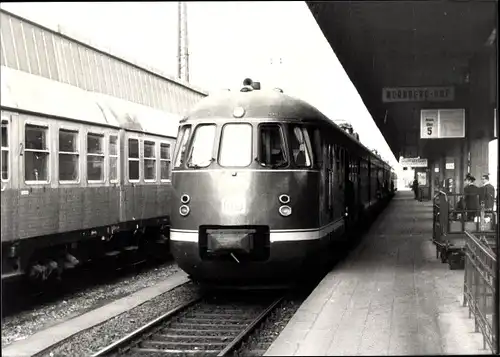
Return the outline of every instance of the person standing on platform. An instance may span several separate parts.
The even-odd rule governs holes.
[[[466,212],[466,216],[468,221],[474,221],[474,217],[478,216],[480,207],[479,204],[479,189],[474,183],[476,179],[469,172],[465,178],[464,196],[464,200]]]
[[[489,181],[489,176],[488,174],[484,174],[481,178],[482,182],[482,186],[480,188],[480,202],[484,202],[485,208],[487,211],[493,210],[495,198],[495,190],[493,186]]]
[[[418,198],[418,192],[419,186],[418,181],[416,178],[413,182],[412,187],[412,189],[414,193],[415,200],[419,199]]]

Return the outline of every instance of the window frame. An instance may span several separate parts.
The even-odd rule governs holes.
[[[28,119],[24,121],[23,130],[23,140],[22,144],[23,160],[22,168],[23,176],[23,180],[26,185],[47,185],[51,183],[51,178],[52,156],[50,152],[51,146],[51,137],[50,139],[51,130],[50,125],[47,121],[39,120]],[[26,180],[26,157],[25,152],[42,152],[47,154],[47,181]],[[44,128],[46,132],[47,149],[43,150],[30,149],[26,149],[26,126],[32,126]]]
[[[173,170],[186,167],[186,162],[180,162],[185,155],[188,150],[190,146],[190,142],[193,138],[193,125],[189,124],[185,124],[179,128],[179,133],[176,139],[176,147],[174,151],[174,165]],[[189,134],[184,145],[186,149],[182,153],[182,140],[185,134],[189,128]],[[184,135],[179,136],[182,130]],[[179,161],[179,164],[176,162]]]
[[[169,142],[163,141],[159,141],[160,145],[159,146],[159,161],[160,163],[159,168],[160,174],[159,179],[160,177],[160,182],[170,182],[171,180],[172,167],[171,148],[171,143]],[[167,162],[167,169],[168,167],[167,174],[167,178],[163,179],[161,175],[162,162]],[[168,151],[167,159],[163,159],[161,156],[161,149],[162,145],[167,145],[168,149],[167,153]]]
[[[6,183],[10,181],[12,175],[11,166],[11,160],[12,162],[11,153],[11,123],[8,117],[2,115],[0,121],[2,126],[6,123],[7,133],[7,145],[5,146],[1,146],[0,154],[3,156],[3,152],[7,152],[7,156],[8,160],[7,165],[7,177],[5,180],[1,174],[0,173],[0,177],[1,181]],[[3,145],[3,140],[2,143]]]
[[[58,170],[57,174],[58,184],[79,184],[81,181],[82,172],[81,167],[81,154],[80,129],[75,127],[65,126],[59,126],[57,133],[57,159],[58,165],[57,170]],[[60,153],[64,154],[75,155],[78,157],[77,168],[78,166],[78,176],[77,180],[60,180],[59,174],[60,166]],[[76,147],[77,151],[75,153],[71,152],[61,152],[59,149],[59,135],[60,131],[76,133]]]
[[[218,140],[219,141],[218,145],[217,160],[218,165],[225,168],[236,168],[240,169],[242,168],[246,168],[252,165],[253,159],[254,147],[253,149],[254,143],[254,125],[249,122],[228,122],[224,123],[220,129],[220,132]],[[224,138],[224,129],[229,125],[236,125],[241,126],[245,125],[250,127],[250,151],[249,160],[248,164],[235,166],[233,165],[223,165],[221,162],[221,158],[222,146]]]
[[[185,167],[189,170],[194,169],[196,170],[201,169],[207,169],[214,162],[213,158],[215,157],[214,152],[217,148],[217,144],[219,131],[219,125],[214,122],[210,122],[206,123],[200,123],[195,126],[190,135],[187,146],[188,149],[187,154],[188,156],[185,157]],[[208,165],[202,166],[197,167],[199,168],[190,167],[188,164],[192,161],[193,149],[193,144],[195,144],[196,137],[198,130],[203,127],[214,127],[214,131],[212,147],[210,151],[211,160]],[[214,160],[217,161],[217,159]]]
[[[305,164],[306,165],[297,165],[293,150],[291,143],[289,143],[289,149],[292,161],[290,160],[297,169],[305,170],[314,168],[314,156],[312,144],[310,139],[309,132],[310,131],[308,126],[300,123],[288,123],[287,128],[288,140],[292,140],[292,135],[294,135],[293,140],[297,140],[295,132],[295,128],[298,128],[302,134],[305,147],[306,163],[309,158],[309,165]]]
[[[99,130],[91,129],[86,132],[85,141],[85,156],[86,154],[85,166],[87,183],[93,184],[100,183],[106,183],[106,146],[105,140],[106,136],[104,132]],[[88,156],[102,157],[103,161],[102,180],[90,180],[88,170]],[[102,141],[102,147],[103,153],[99,154],[89,153],[88,148],[88,138],[89,134],[94,135],[101,137]]]
[[[127,171],[127,181],[130,183],[139,183],[141,180],[141,166],[140,162],[141,158],[141,139],[136,135],[129,135],[131,136],[127,136],[126,146],[127,168],[126,173]],[[130,140],[136,140],[138,144],[138,158],[130,158],[129,154],[130,154],[129,146]],[[130,161],[136,161],[139,163],[138,172],[138,179],[130,179]]]
[[[107,143],[108,147],[107,153],[108,153],[108,165],[109,174],[108,172],[109,182],[112,183],[119,183],[120,181],[120,137],[118,133],[109,133],[107,137],[108,137]],[[111,158],[117,158],[116,175],[116,179],[111,179]],[[115,154],[111,154],[111,145],[110,141],[111,137],[116,137],[116,156]]]
[[[157,151],[157,141],[153,139],[149,138],[145,139],[142,140],[142,155],[143,159],[142,162],[142,166],[144,174],[144,182],[149,183],[153,183],[157,182],[158,174],[157,172],[158,168],[158,159],[156,149]],[[154,161],[155,165],[154,173],[155,175],[154,179],[146,179],[146,161],[149,160]],[[146,157],[145,154],[145,146],[146,142],[154,144],[153,145],[153,153],[154,157]],[[141,156],[139,150],[139,160]]]
[[[288,156],[289,156],[289,147],[285,135],[285,130],[281,122],[264,122],[258,124],[257,129],[257,136],[258,134],[257,143],[257,155],[259,166],[264,168],[273,170],[284,169],[290,166],[291,160]],[[282,150],[284,158],[286,165],[281,166],[283,167],[275,168],[269,167],[268,165],[262,164],[261,157],[261,138],[262,140],[261,132],[261,128],[264,126],[277,126],[279,129],[282,145],[283,143],[283,150]]]

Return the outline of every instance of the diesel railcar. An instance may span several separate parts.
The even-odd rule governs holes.
[[[170,175],[171,171],[170,155],[175,141],[179,119],[153,109],[118,99],[85,91],[65,84],[11,69],[2,66],[1,87],[2,166],[1,179],[1,212],[2,280],[24,276],[43,279],[58,275],[63,271],[85,261],[106,255],[113,256],[143,248],[146,243],[158,251],[156,244],[168,245],[169,205],[171,193]]]
[[[320,253],[331,243],[341,239],[347,229],[373,215],[390,197],[391,167],[361,144],[356,138],[337,126],[313,106],[285,94],[281,90],[265,91],[249,80],[239,92],[228,92],[202,99],[190,114],[181,121],[175,149],[172,181],[173,191],[170,239],[171,252],[180,267],[197,282],[221,284],[261,284],[293,277],[301,268],[306,260]]]

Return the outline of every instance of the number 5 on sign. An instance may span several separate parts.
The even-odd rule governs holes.
[[[421,110],[421,139],[427,139],[438,138],[437,128],[438,124],[438,114],[437,110]]]

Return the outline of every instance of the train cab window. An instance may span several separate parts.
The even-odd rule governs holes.
[[[128,175],[129,181],[135,181],[139,180],[140,171],[139,168],[140,159],[139,158],[139,139],[128,139],[128,168],[129,166]]]
[[[2,120],[1,125],[2,132],[1,135],[1,180],[5,181],[9,179],[9,125],[7,120]]]
[[[308,130],[309,137],[311,141],[311,145],[313,152],[313,163],[319,167],[322,167],[323,162],[322,149],[322,143],[320,130],[317,128],[313,128],[309,127]]]
[[[258,160],[261,165],[273,168],[283,167],[287,165],[287,156],[285,152],[285,148],[284,141],[280,126],[276,124],[265,124],[259,126],[259,143]]]
[[[247,167],[252,161],[252,127],[250,124],[242,123],[236,124],[228,124],[224,125],[222,132],[219,156],[219,165],[227,167]]]
[[[77,181],[79,177],[79,161],[78,138],[78,133],[79,132],[61,129],[59,131],[59,181]]]
[[[163,180],[168,180],[170,177],[170,167],[171,163],[170,154],[170,144],[166,143],[161,143],[160,146],[160,178],[163,182]]]
[[[298,167],[311,167],[311,156],[307,144],[308,134],[305,128],[298,126],[289,126],[289,142],[290,148],[292,152],[294,164]]]
[[[48,172],[49,164],[49,150],[48,127],[28,124],[25,127],[25,147],[24,151],[25,163],[25,181],[30,182],[48,182],[49,178]]]
[[[197,126],[194,132],[194,136],[186,162],[187,162],[187,167],[192,168],[200,168],[209,166],[213,160],[213,149],[216,130],[216,127],[213,123],[208,125],[203,125]]]
[[[104,137],[102,134],[98,134],[88,133],[87,136],[87,181],[104,181],[104,149],[103,145]]]
[[[117,182],[118,180],[118,137],[115,135],[110,135],[109,138],[109,172],[110,182]]]
[[[189,126],[184,126],[180,129],[179,134],[177,140],[176,150],[175,163],[175,167],[180,167],[183,163],[185,152],[187,148],[188,140],[190,136],[191,131],[191,127],[188,125]]]
[[[156,181],[156,149],[155,142],[149,141],[144,141],[144,160],[143,165],[144,175],[144,179],[150,181]]]

